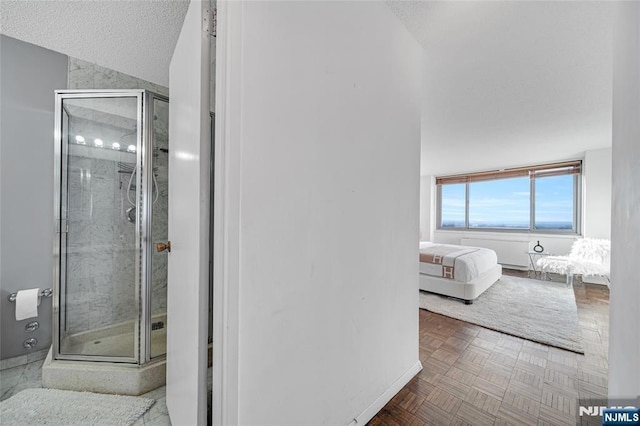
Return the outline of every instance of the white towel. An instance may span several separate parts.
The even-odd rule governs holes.
[[[17,292],[15,304],[16,304],[15,316],[17,321],[35,317],[39,316],[38,315],[39,296],[40,290],[38,287],[33,289],[21,290]]]

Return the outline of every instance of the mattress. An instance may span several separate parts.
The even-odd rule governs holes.
[[[497,264],[497,256],[494,250],[484,248],[460,246],[445,244],[437,244],[429,242],[420,242],[420,253],[425,254],[429,252],[429,247],[439,247],[445,249],[449,254],[449,260],[453,262],[453,280],[461,282],[469,282],[488,271]],[[443,267],[429,263],[423,262],[419,262],[419,270],[421,274],[439,277],[452,278],[446,276],[446,270],[443,275]]]

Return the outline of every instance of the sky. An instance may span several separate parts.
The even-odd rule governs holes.
[[[529,228],[530,204],[530,181],[528,177],[523,177],[480,182],[474,182],[469,185],[469,227],[503,226]],[[536,179],[535,215],[537,225],[553,222],[573,223],[573,175],[563,175]],[[442,185],[442,215],[443,223],[454,221],[463,224],[465,215],[465,184],[460,184]]]

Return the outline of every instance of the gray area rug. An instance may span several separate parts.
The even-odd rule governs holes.
[[[156,402],[152,399],[129,396],[110,395],[49,389],[27,389],[0,403],[0,423],[4,426],[30,426],[53,425],[76,426],[98,425],[111,426],[127,426],[132,424]]]
[[[562,283],[529,279],[502,275],[503,277],[476,299],[472,305],[465,305],[463,301],[420,291],[420,308],[436,313],[485,327],[493,330],[578,353],[583,354],[582,336],[577,313],[577,308],[573,289]]]

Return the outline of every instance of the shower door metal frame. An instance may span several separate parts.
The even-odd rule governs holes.
[[[67,208],[68,196],[63,197],[63,191],[67,191],[67,178],[62,169],[67,163],[67,147],[62,138],[63,99],[120,98],[127,97],[136,98],[137,106],[136,144],[137,148],[136,163],[137,170],[136,183],[136,200],[140,200],[143,176],[147,175],[143,166],[146,161],[146,148],[143,137],[143,132],[148,120],[142,115],[146,90],[132,89],[123,90],[55,90],[54,169],[54,208],[57,234],[54,240],[54,282],[52,358],[58,360],[91,361],[136,367],[146,362],[148,349],[144,348],[145,356],[143,362],[141,346],[146,341],[140,339],[141,329],[150,328],[150,317],[142,316],[147,310],[143,308],[149,304],[147,295],[142,292],[142,277],[144,277],[148,287],[149,280],[141,272],[151,246],[143,243],[148,240],[144,226],[150,225],[150,205],[136,210],[135,248],[139,254],[135,259],[135,294],[136,318],[134,322],[134,357],[97,356],[74,354],[60,354],[61,327],[66,325],[66,309],[60,309],[66,306],[66,296],[62,289],[62,280],[66,278],[66,267],[62,268],[62,261],[66,259]]]
[[[145,280],[144,292],[140,306],[140,340],[142,349],[140,353],[141,364],[146,364],[152,361],[159,361],[166,358],[167,353],[151,358],[151,306],[153,275],[153,261],[152,257],[155,247],[153,247],[153,230],[152,226],[153,212],[153,180],[151,176],[154,171],[153,156],[152,152],[155,142],[153,129],[154,119],[154,99],[169,103],[169,98],[151,91],[143,91],[143,103],[145,107],[143,117],[143,128],[142,140],[144,141],[140,157],[143,159],[142,170],[147,170],[151,173],[142,173],[142,188],[146,188],[147,197],[143,197],[142,204],[142,210],[141,231],[143,246],[141,268],[141,276]]]

